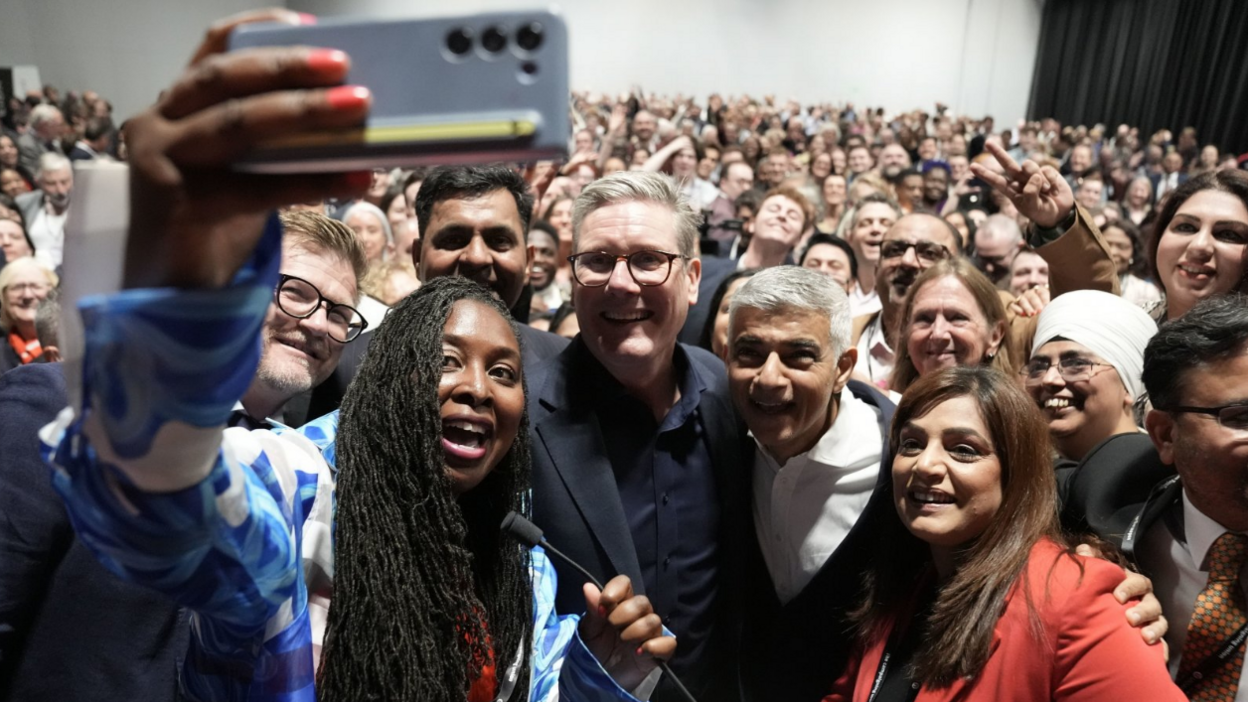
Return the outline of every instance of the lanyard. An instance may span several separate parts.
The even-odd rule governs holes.
[[[867,702],[875,702],[886,676],[891,656],[891,652],[886,650],[883,655],[869,694]]]
[[[1186,693],[1190,693],[1207,675],[1221,667],[1235,653],[1248,637],[1248,623],[1240,627],[1234,634],[1225,641],[1216,653],[1206,658],[1191,672],[1181,680],[1177,681],[1180,688]]]

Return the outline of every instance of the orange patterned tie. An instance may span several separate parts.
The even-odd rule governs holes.
[[[1198,595],[1183,649],[1178,679],[1184,679],[1203,663],[1213,657],[1234,634],[1248,622],[1248,610],[1238,576],[1248,558],[1248,536],[1227,532],[1215,541],[1209,553],[1209,578],[1206,588]],[[1188,696],[1194,702],[1234,702],[1245,657],[1245,647],[1242,643],[1236,651],[1222,664],[1204,674]]]

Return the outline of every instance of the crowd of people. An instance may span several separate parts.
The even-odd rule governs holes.
[[[0,699],[267,700],[771,700],[1240,700],[1248,636],[1248,454],[1248,160],[1199,141],[1197,132],[1063,125],[1052,118],[1003,127],[944,108],[903,112],[760,98],[572,94],[570,154],[566,162],[401,169],[295,178],[240,178],[230,164],[264,133],[360,124],[370,105],[367,89],[341,86],[347,58],[294,47],[221,55],[222,37],[240,20],[306,21],[282,10],[215,25],[186,73],[149,110],[115,127],[108,102],[95,93],[43,93],[9,101],[0,138],[0,548]],[[84,348],[73,369],[61,363],[58,296],[76,160],[129,161],[132,212],[121,293],[79,301]],[[575,566],[499,531],[509,511],[529,518]],[[263,92],[300,90],[301,100],[265,103]]]

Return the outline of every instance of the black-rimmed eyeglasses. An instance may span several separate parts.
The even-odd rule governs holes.
[[[573,275],[578,283],[586,287],[600,287],[606,285],[619,261],[626,261],[628,271],[636,283],[641,286],[658,286],[664,284],[670,276],[673,260],[688,258],[680,254],[656,250],[642,250],[626,255],[621,255],[602,252],[585,252],[569,256],[567,260],[572,264]]]
[[[904,256],[907,250],[913,247],[918,258],[930,262],[936,262],[950,257],[950,252],[946,247],[936,242],[924,241],[915,242],[900,240],[884,241],[880,246],[880,253],[883,258],[896,258]]]
[[[369,324],[357,310],[347,305],[335,303],[324,297],[314,285],[298,277],[282,274],[275,289],[274,298],[280,310],[289,316],[299,319],[310,318],[321,307],[325,305],[328,334],[331,339],[340,343],[348,343],[356,339]]]
[[[1189,413],[1213,416],[1221,427],[1240,433],[1248,432],[1248,401],[1241,401],[1236,403],[1214,407],[1178,406],[1166,408],[1157,408],[1169,413]]]

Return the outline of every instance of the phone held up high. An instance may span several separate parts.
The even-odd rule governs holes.
[[[230,37],[230,51],[253,47],[299,45],[344,50],[351,58],[351,67],[345,83],[370,88],[374,103],[366,124],[359,128],[279,138],[264,142],[237,163],[238,170],[262,173],[330,172],[384,167],[556,159],[566,157],[569,132],[568,30],[561,17],[548,10],[503,12],[416,20],[371,20],[323,18],[313,25],[256,24],[239,26]]]

